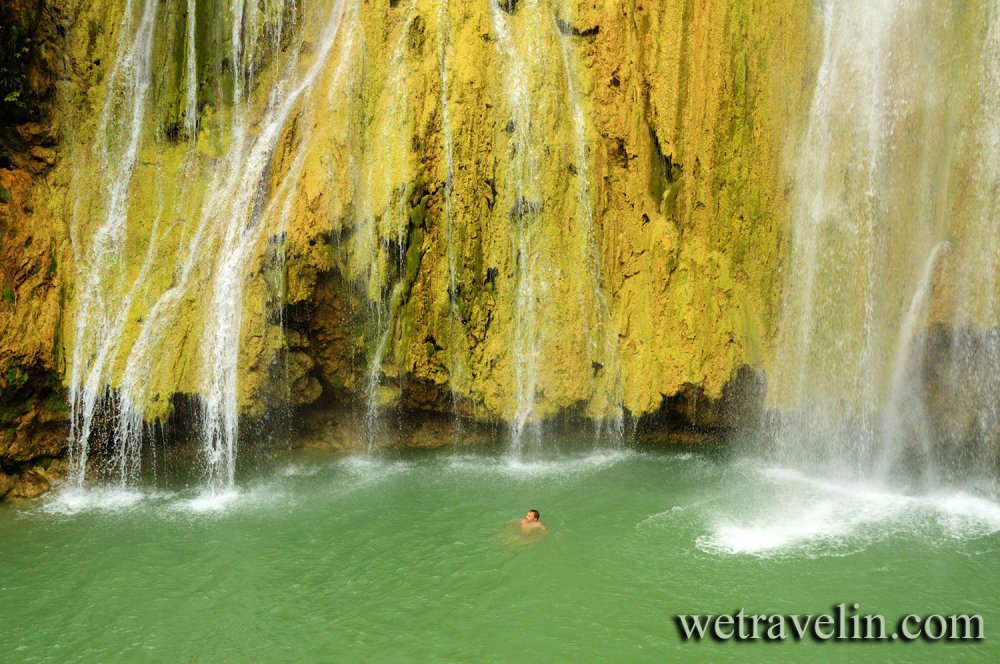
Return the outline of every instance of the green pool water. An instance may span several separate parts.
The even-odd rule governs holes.
[[[915,496],[891,489],[829,481],[792,469],[715,453],[595,449],[572,445],[513,461],[499,452],[416,452],[366,457],[288,451],[255,463],[232,493],[212,495],[164,475],[140,489],[56,493],[38,502],[0,507],[0,641],[4,661],[305,661],[440,662],[547,661],[1000,661],[1000,503],[957,489]],[[680,613],[824,613],[840,602],[859,603],[861,613],[883,613],[889,626],[902,614],[982,614],[987,639],[976,642],[683,642],[673,617]],[[506,526],[530,508],[538,508],[550,533],[540,541],[520,542]]]

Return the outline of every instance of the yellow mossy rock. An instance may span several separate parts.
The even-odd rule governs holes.
[[[782,150],[803,116],[815,44],[812,5],[791,0],[622,3],[522,0],[509,12],[490,2],[268,2],[246,19],[241,52],[233,52],[228,13],[199,5],[194,50],[188,48],[186,5],[134,3],[134,17],[123,16],[124,4],[103,0],[66,8],[73,17],[65,42],[68,77],[52,109],[62,133],[49,175],[34,181],[32,196],[42,210],[62,293],[32,294],[32,315],[0,313],[6,344],[36,343],[67,359],[66,381],[99,362],[100,381],[123,394],[150,419],[167,417],[174,393],[203,394],[233,365],[240,412],[257,415],[283,397],[310,404],[324,392],[366,401],[372,384],[378,405],[448,410],[459,404],[465,415],[487,420],[542,419],[570,409],[594,418],[650,413],[689,385],[715,398],[740,367],[766,361],[779,301],[777,274],[788,229]],[[239,344],[227,365],[210,351],[219,316],[217,286],[225,275],[238,301]],[[141,27],[142,10],[156,10],[155,29],[149,52],[148,89],[131,87],[123,59]],[[114,215],[116,176],[127,184],[117,252],[101,254],[95,242]],[[196,90],[197,124],[188,121],[190,89]],[[272,388],[284,376],[299,386],[284,392]],[[147,95],[133,114],[129,95]],[[197,85],[187,85],[191,52]]]

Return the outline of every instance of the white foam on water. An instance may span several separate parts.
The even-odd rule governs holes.
[[[217,513],[225,512],[237,503],[241,497],[241,491],[235,487],[222,490],[207,489],[193,498],[185,499],[171,505],[174,510],[196,514]]]
[[[414,467],[413,463],[402,461],[381,459],[368,456],[350,456],[341,460],[338,465],[349,474],[365,482],[377,481],[409,471]]]
[[[575,457],[529,460],[513,457],[492,458],[472,455],[458,455],[450,457],[447,462],[450,470],[480,474],[494,474],[514,478],[531,478],[573,475],[597,471],[614,465],[622,461],[635,457],[638,453],[628,450],[599,450],[581,457]]]
[[[276,504],[290,504],[290,496],[268,484],[248,488],[204,489],[192,498],[175,501],[169,505],[170,511],[195,515],[221,515],[238,511],[272,506]]]
[[[644,518],[636,524],[636,529],[639,530],[651,526],[657,526],[663,522],[668,522],[677,518],[683,515],[690,510],[692,506],[687,506],[675,505],[666,510],[652,514]]]
[[[802,505],[793,511],[782,514],[772,514],[769,518],[753,521],[745,525],[724,518],[713,525],[713,533],[695,539],[697,546],[705,552],[739,555],[743,554],[767,557],[791,554],[824,555],[840,555],[850,552],[863,545],[861,532],[866,525],[878,523],[883,519],[882,515],[848,510],[840,511],[832,503],[814,502]]]
[[[793,468],[758,468],[757,476],[765,481],[760,487],[748,487],[748,499],[729,509],[708,515],[709,533],[696,538],[697,547],[708,553],[764,557],[845,555],[895,534],[931,534],[939,538],[942,531],[952,538],[970,538],[1000,532],[1000,505],[992,500],[957,491],[948,493],[909,495],[878,485],[834,481],[826,478],[813,478]]]
[[[87,488],[71,485],[55,493],[41,505],[42,511],[52,514],[65,515],[72,515],[84,512],[98,511],[103,512],[114,512],[133,508],[145,501],[160,494],[143,492],[135,489],[127,489],[116,487],[107,487]]]
[[[919,499],[926,505],[927,509],[932,510],[938,524],[944,532],[955,538],[968,538],[989,535],[1000,532],[1000,504],[992,500],[963,492],[951,493],[953,494],[932,495]]]
[[[41,510],[49,514],[69,516],[85,513],[110,513],[139,510],[152,512],[177,511],[196,513],[221,512],[240,497],[240,492],[234,489],[216,493],[207,490],[193,498],[178,500],[178,493],[145,489],[114,487],[99,487],[89,488],[74,486],[70,486],[54,494],[41,506]]]
[[[242,509],[254,509],[287,501],[287,495],[268,485],[245,489],[203,490],[193,495],[189,493],[184,497],[177,492],[130,488],[104,487],[89,488],[69,487],[54,494],[41,505],[41,511],[54,515],[69,516],[85,513],[110,513],[140,510],[147,513],[153,518],[161,517],[168,518],[179,513],[191,515],[219,515]]]
[[[320,465],[308,465],[295,463],[291,463],[280,469],[279,474],[283,477],[309,477],[314,476],[320,472]]]

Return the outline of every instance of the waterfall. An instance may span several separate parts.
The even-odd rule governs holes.
[[[196,0],[187,0],[186,30],[185,69],[185,103],[184,120],[186,133],[192,141],[196,140],[197,130],[197,63],[196,40]]]
[[[102,112],[94,124],[83,107],[71,140],[75,203],[70,228],[77,274],[67,308],[73,482],[83,484],[92,452],[107,462],[98,474],[125,485],[136,478],[153,423],[165,424],[176,415],[184,442],[198,442],[203,480],[215,491],[233,487],[243,426],[282,407],[350,403],[367,449],[377,447],[385,411],[401,403],[441,404],[450,395],[452,410],[510,422],[510,450],[541,443],[542,423],[560,416],[593,421],[597,439],[621,438],[623,390],[619,337],[606,290],[602,249],[613,238],[612,224],[602,220],[609,163],[590,99],[601,93],[589,67],[598,29],[578,29],[570,8],[535,0],[492,0],[474,12],[447,0],[374,4],[336,0],[311,5],[280,0],[164,3],[130,0],[125,5],[93,8],[95,17],[114,16],[118,43],[107,77],[95,63],[93,92]],[[290,357],[309,391],[290,386]],[[470,119],[483,120],[490,131],[465,130]],[[411,390],[403,383],[410,374],[426,381]],[[645,181],[645,163],[625,178]],[[470,17],[482,23],[470,38]]]
[[[617,340],[605,294],[594,214],[585,94],[580,90],[572,32],[563,29],[572,16],[559,16],[555,9],[536,2],[502,4],[494,0],[490,6],[497,52],[503,63],[502,78],[509,116],[498,120],[510,144],[506,185],[509,210],[511,252],[514,269],[514,328],[511,346],[514,374],[514,400],[511,418],[511,450],[516,456],[523,449],[526,437],[536,445],[541,437],[541,420],[550,413],[548,407],[538,408],[547,386],[543,376],[581,370],[589,374],[588,393],[580,397],[583,411],[596,425],[595,437],[602,439],[606,423],[613,439],[620,440],[623,407]],[[551,357],[549,349],[568,331],[559,329],[546,316],[554,298],[571,294],[577,299],[574,323],[581,325],[579,358]],[[567,201],[547,197],[546,176],[566,186]],[[545,142],[566,150],[567,164],[550,161]],[[555,51],[560,59],[549,63],[543,54]],[[560,120],[557,128],[545,123],[552,114]],[[565,228],[554,233],[551,223],[565,223]],[[555,136],[542,136],[543,131],[557,132]],[[574,287],[563,289],[569,279]]]
[[[88,248],[81,233],[71,231],[74,253],[77,258],[77,281],[79,288],[70,371],[70,389],[69,393],[71,428],[68,448],[71,484],[81,486],[85,478],[95,415],[107,408],[106,398],[109,364],[120,340],[127,316],[141,278],[134,281],[125,291],[123,298],[107,298],[103,289],[110,287],[122,292],[127,278],[121,257],[125,248],[128,197],[145,119],[151,72],[151,55],[156,23],[157,5],[156,0],[146,0],[138,9],[138,20],[134,1],[127,2],[120,26],[116,62],[110,74],[94,150],[100,169],[100,178],[105,190],[106,209]],[[134,465],[130,460],[120,463],[119,476],[127,476]],[[141,271],[147,272],[154,248],[151,243]],[[78,190],[72,229],[76,230],[80,194]],[[124,448],[132,448],[131,440]]]
[[[222,216],[227,222],[217,249],[209,318],[202,335],[203,361],[205,365],[202,404],[202,440],[210,486],[231,487],[234,482],[235,462],[239,422],[237,381],[246,263],[266,226],[260,222],[264,214],[266,179],[275,148],[288,119],[303,93],[311,87],[325,64],[339,30],[345,2],[335,2],[327,20],[314,61],[300,78],[282,80],[273,92],[258,133],[252,136],[245,125],[238,125],[227,165],[231,170],[221,189],[210,193],[211,204],[204,211],[214,217]],[[287,177],[292,177],[298,169],[293,168]],[[246,122],[246,115],[238,121]]]
[[[908,451],[916,450],[924,461],[922,465],[925,472],[930,471],[931,444],[926,408],[919,390],[920,376],[915,374],[914,357],[925,351],[920,332],[928,323],[928,310],[935,272],[942,252],[951,246],[949,241],[940,241],[931,251],[899,329],[888,392],[879,434],[882,441],[876,468],[879,476],[886,477],[897,467]]]
[[[607,432],[613,440],[620,443],[624,438],[621,374],[617,333],[611,320],[611,313],[604,291],[600,252],[596,236],[589,162],[586,118],[583,103],[577,87],[569,40],[563,35],[559,40],[566,80],[566,96],[571,108],[577,206],[577,217],[579,224],[579,262],[586,266],[590,282],[589,293],[581,291],[580,298],[581,323],[584,327],[583,336],[588,344],[588,351],[595,377],[591,384],[592,389],[589,407],[596,424],[595,437],[599,442],[605,434],[605,425],[610,423]],[[553,15],[553,26],[559,32],[558,17]],[[595,378],[601,372],[605,379],[599,383]]]
[[[499,54],[505,60],[504,81],[511,117],[504,130],[511,135],[511,150],[508,167],[510,173],[508,185],[511,190],[511,251],[514,258],[515,281],[514,330],[512,349],[515,379],[515,395],[511,431],[511,444],[515,454],[519,453],[527,426],[535,419],[535,396],[537,387],[541,332],[538,320],[538,301],[544,297],[544,285],[538,273],[537,253],[532,241],[530,222],[540,197],[538,182],[539,166],[537,155],[532,148],[531,123],[532,100],[529,63],[536,62],[539,54],[533,33],[516,42],[498,0],[490,0],[490,10]],[[525,3],[520,12],[537,12],[537,3]],[[517,44],[527,42],[527,53],[522,53]]]
[[[249,262],[267,235],[282,243],[312,124],[311,105],[302,101],[325,68],[338,34],[345,2],[334,2],[309,53],[295,47],[279,72],[261,110],[250,92],[254,53],[261,26],[250,21],[245,30],[242,3],[232,5],[232,108],[213,127],[225,136],[225,152],[215,161],[188,154],[177,197],[195,197],[197,216],[192,226],[180,221],[163,230],[163,216],[177,213],[162,187],[157,193],[158,207],[148,230],[145,258],[136,274],[129,274],[124,258],[132,244],[143,239],[143,217],[152,212],[138,205],[133,180],[143,143],[156,133],[148,121],[148,97],[158,74],[150,64],[158,29],[155,0],[148,1],[137,12],[129,2],[121,21],[118,55],[109,80],[94,146],[101,165],[106,209],[88,248],[85,242],[88,217],[81,203],[75,206],[71,229],[79,272],[70,381],[72,428],[70,434],[71,480],[77,487],[85,481],[89,452],[96,446],[110,450],[120,484],[131,482],[138,470],[147,404],[160,398],[151,385],[164,356],[187,342],[189,331],[176,328],[177,321],[194,316],[199,322],[193,341],[199,349],[191,375],[199,412],[196,423],[208,488],[217,491],[233,487],[239,435],[239,367]],[[293,116],[304,126],[286,172],[273,184],[270,165]],[[184,108],[194,106],[191,84],[195,55],[191,47],[193,13],[188,13]],[[160,247],[181,225],[189,231],[177,247],[177,265],[162,265]],[[125,328],[139,308],[136,338],[130,340]],[[94,427],[99,418],[102,422],[99,435]]]
[[[973,472],[992,476],[1000,465],[1000,404],[997,399],[1000,389],[1000,255],[997,248],[1000,243],[1000,117],[996,111],[1000,106],[1000,2],[993,0],[985,6],[987,28],[977,67],[976,99],[968,144],[975,157],[972,169],[973,200],[962,231],[966,238],[956,254],[954,274],[955,310],[952,314],[951,327],[953,331],[940,350],[944,359],[931,375],[938,380],[933,401],[934,408],[943,414],[934,432],[953,453],[948,470],[954,474]]]
[[[437,33],[438,61],[440,88],[440,105],[445,172],[444,181],[444,216],[448,279],[449,321],[448,343],[449,353],[449,389],[453,410],[458,413],[458,391],[466,378],[465,345],[464,338],[465,330],[459,305],[462,294],[459,279],[459,260],[463,251],[456,228],[453,197],[454,193],[454,143],[448,102],[449,90],[449,52],[451,36],[450,0],[439,0]]]
[[[882,481],[913,481],[924,486],[940,481],[941,460],[960,453],[941,426],[943,412],[963,405],[955,384],[930,379],[941,359],[935,335],[979,340],[977,359],[993,376],[1000,371],[996,355],[983,351],[983,342],[1000,323],[994,311],[975,303],[996,298],[995,253],[976,262],[975,256],[997,245],[996,206],[997,146],[981,144],[963,129],[971,90],[979,86],[984,101],[997,94],[995,29],[996,5],[990,7],[990,27],[979,68],[964,55],[963,17],[958,9],[885,1],[830,0],[822,5],[822,51],[806,127],[793,167],[792,234],[785,280],[786,292],[768,399],[784,415],[778,441],[784,458],[853,476],[861,473]],[[967,153],[979,154],[974,206],[962,196],[963,158]],[[930,23],[942,26],[937,48],[927,48],[924,31]],[[973,113],[986,125],[996,122],[986,103]]]
[[[368,186],[369,193],[364,198],[367,205],[364,211],[366,266],[366,295],[370,320],[374,323],[374,344],[368,364],[366,382],[365,441],[367,450],[372,451],[377,443],[383,397],[380,393],[383,375],[383,363],[392,340],[398,306],[404,285],[409,217],[409,184],[404,180],[409,172],[409,124],[405,50],[408,33],[416,17],[416,0],[410,0],[399,23],[399,33],[393,44],[387,70],[388,76],[381,93],[387,100],[385,111],[374,124],[375,134],[370,143],[375,149],[366,155]],[[372,196],[377,197],[377,207],[372,205]]]

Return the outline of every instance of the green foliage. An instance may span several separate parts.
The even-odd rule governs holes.
[[[35,109],[35,96],[28,86],[27,71],[32,53],[32,41],[26,29],[15,22],[0,27],[0,95],[2,99],[0,106],[0,118],[13,121],[32,115]]]
[[[406,252],[406,270],[404,276],[404,281],[408,290],[411,286],[419,269],[422,256],[421,252],[427,211],[427,205],[430,195],[424,195],[417,206],[413,208],[410,214],[411,232]]]
[[[29,375],[27,371],[22,371],[22,368],[16,363],[12,363],[7,369],[5,375],[8,391],[15,391],[24,386],[28,379]]]
[[[10,202],[12,198],[12,192],[0,183],[0,203],[6,204]]]
[[[266,288],[271,313],[277,313],[284,307],[287,289],[287,262],[285,258],[286,248],[285,232],[269,238],[267,248],[263,262],[262,271]]]
[[[44,402],[47,409],[52,412],[68,412],[69,406],[66,400],[59,391],[54,391],[47,396]]]
[[[12,306],[14,302],[14,294],[11,282],[7,279],[5,279],[2,286],[2,297],[3,301]]]
[[[30,399],[25,399],[17,393],[28,382],[29,374],[16,362],[12,362],[7,368],[3,375],[7,385],[0,387],[0,427],[4,428],[12,426],[14,422],[30,408]]]
[[[66,389],[62,386],[59,376],[54,372],[43,374],[22,365],[17,361],[13,361],[0,376],[0,436],[5,430],[11,433],[21,419],[31,411],[43,408],[55,413],[64,413],[69,411]]]

